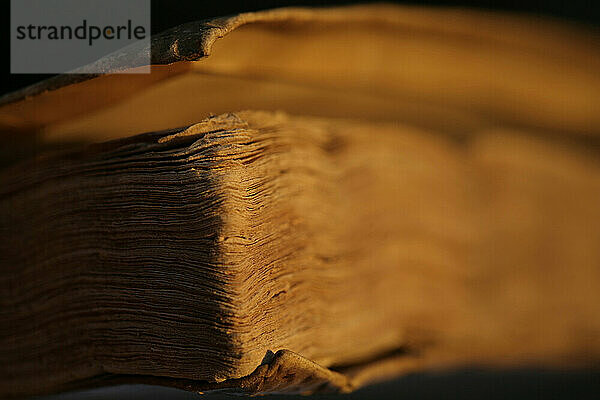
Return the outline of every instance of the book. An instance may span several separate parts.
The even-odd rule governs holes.
[[[426,9],[383,5],[317,9],[281,9],[188,24],[152,38],[152,74],[117,74],[136,65],[136,49],[100,60],[110,73],[103,75],[62,75],[0,99],[0,126],[7,141],[0,177],[1,368],[0,393],[3,397],[35,395],[100,385],[143,383],[173,386],[195,391],[234,390],[250,393],[348,392],[365,384],[411,372],[468,365],[570,367],[594,366],[600,358],[600,224],[600,161],[598,157],[598,46],[594,34],[577,27],[519,17],[450,9]]]

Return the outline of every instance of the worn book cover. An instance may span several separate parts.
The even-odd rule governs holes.
[[[222,390],[251,394],[349,392],[362,386],[414,372],[473,366],[496,368],[590,368],[600,361],[600,67],[599,38],[593,30],[548,19],[471,10],[383,5],[361,5],[329,8],[281,8],[188,23],[151,37],[150,46],[131,46],[102,58],[75,74],[61,74],[0,98],[1,167],[0,172],[0,397],[19,397],[123,383],[141,383],[171,386],[199,392]],[[150,51],[151,74],[132,74],[143,62]]]

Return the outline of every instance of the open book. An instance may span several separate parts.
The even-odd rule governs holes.
[[[522,17],[456,10],[377,6],[325,9],[281,9],[183,25],[152,39],[152,74],[117,74],[136,65],[140,49],[105,58],[108,75],[62,75],[0,99],[0,128],[5,139],[0,174],[0,355],[0,397],[21,396],[118,383],[162,384],[198,391],[225,389],[251,393],[349,391],[364,384],[414,371],[466,365],[573,367],[592,365],[600,360],[600,65],[598,37],[578,27]]]

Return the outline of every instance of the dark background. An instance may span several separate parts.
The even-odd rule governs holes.
[[[204,19],[242,12],[288,6],[321,6],[351,4],[360,2],[345,0],[290,0],[286,1],[268,0],[257,1],[205,0],[151,0],[151,11],[152,33],[156,33],[185,22]],[[492,1],[470,0],[455,1],[443,0],[433,1],[387,1],[403,4],[448,6],[457,7],[467,7],[490,10],[498,10],[539,15],[568,20],[578,24],[592,25],[596,30],[600,22],[600,0],[580,0]],[[4,54],[0,71],[0,95],[16,90],[51,76],[38,74],[10,74],[10,0],[2,0],[0,14],[3,19],[2,50]],[[359,3],[374,2],[366,0]]]
[[[349,400],[516,400],[556,399],[575,400],[585,399],[596,400],[600,398],[600,374],[591,372],[527,371],[507,371],[464,370],[458,371],[418,374],[413,374],[394,381],[367,387],[346,395],[314,395],[309,397],[297,395],[272,395],[256,397],[240,397],[239,395],[213,394],[200,395],[175,389],[140,385],[131,385],[109,388],[105,388],[44,397],[35,400],[154,400],[162,399],[173,400]]]
[[[365,388],[347,396],[320,396],[308,398],[304,397],[286,396],[283,400],[304,399],[329,399],[352,400],[379,399],[594,399],[600,399],[600,370],[571,371],[523,370],[497,371],[475,370],[470,369],[410,375],[391,382]],[[314,1],[308,0],[276,1],[272,0],[258,1],[200,0],[194,1],[152,0],[152,32],[156,33],[185,22],[250,11],[286,6],[320,6],[350,4],[357,1]],[[407,1],[395,3],[465,7],[525,13],[566,20],[574,23],[587,25],[597,31],[600,24],[600,0],[526,1],[463,1]],[[204,397],[195,394],[172,389],[143,386],[124,386],[58,396],[52,396],[46,399],[158,399],[162,398],[181,399],[240,399],[223,395],[212,395]],[[44,79],[52,75],[10,74],[10,0],[1,2],[3,8],[0,13],[4,19],[2,40],[4,56],[0,68],[0,95],[12,91]],[[275,399],[269,396],[264,399]]]

